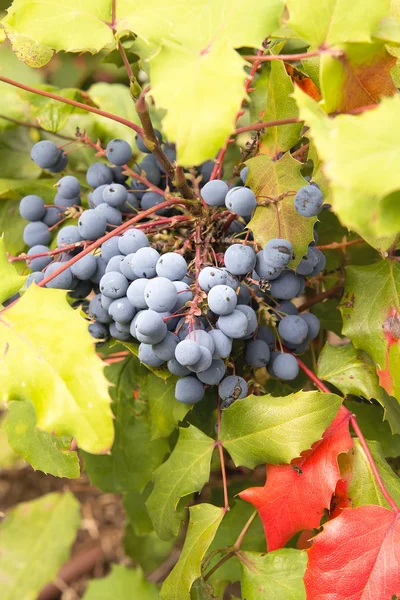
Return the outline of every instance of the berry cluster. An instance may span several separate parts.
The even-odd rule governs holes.
[[[140,361],[151,368],[166,368],[178,378],[175,393],[178,401],[192,404],[204,398],[205,386],[217,385],[223,408],[247,395],[251,369],[266,368],[271,376],[290,381],[298,375],[298,364],[294,355],[303,352],[319,332],[319,320],[310,313],[298,314],[293,299],[301,295],[305,287],[305,278],[319,274],[325,268],[325,256],[312,243],[295,272],[287,266],[294,257],[290,240],[272,239],[258,252],[249,232],[243,239],[245,225],[256,208],[257,200],[252,190],[245,186],[248,173],[247,166],[241,170],[239,184],[232,186],[221,180],[210,180],[213,161],[208,161],[199,168],[201,195],[211,214],[219,213],[228,222],[227,235],[234,236],[230,243],[216,249],[214,264],[200,265],[183,247],[168,251],[140,229],[132,227],[104,242],[98,251],[84,255],[47,283],[47,287],[66,289],[72,298],[86,301],[90,333],[99,343],[111,337],[124,342],[139,341],[138,354]],[[27,254],[27,263],[31,271],[27,284],[38,283],[58,269],[61,263],[77,256],[87,244],[100,238],[139,211],[155,207],[166,199],[133,177],[129,184],[125,166],[132,158],[132,149],[126,141],[115,139],[108,144],[105,153],[111,165],[97,161],[88,168],[85,179],[92,190],[88,193],[86,210],[81,207],[81,184],[75,176],[66,175],[59,180],[53,206],[47,206],[39,196],[29,195],[20,202],[20,214],[30,222],[24,230],[24,241],[30,248]],[[143,175],[152,186],[168,185],[164,170],[138,135],[137,146],[146,155],[133,171]],[[323,196],[317,185],[311,184],[299,189],[294,198],[295,209],[304,217],[316,216],[322,208]],[[33,147],[31,157],[38,165],[55,172],[66,157],[52,142],[42,141]],[[65,216],[78,216],[78,224],[60,228],[56,240],[59,253],[50,252],[51,230]],[[170,146],[163,146],[171,161],[175,160],[175,149]],[[235,364],[235,357],[244,354],[245,360]],[[156,214],[166,215],[162,207]],[[269,320],[273,327],[262,323]]]

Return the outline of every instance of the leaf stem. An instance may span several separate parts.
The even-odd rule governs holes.
[[[304,302],[303,304],[298,307],[298,312],[300,313],[304,311],[323,300],[329,298],[333,296],[338,292],[343,289],[343,283],[340,283],[335,286],[325,291],[320,293]]]
[[[268,121],[269,122],[262,122],[250,124],[251,125],[241,127],[234,130],[233,135],[236,135],[250,131],[254,131],[270,127],[290,124],[297,123],[301,122],[301,120],[293,117],[294,118],[289,118],[285,119]]]
[[[323,54],[328,54],[335,57],[339,57],[343,55],[343,51],[339,50],[324,48],[322,48],[314,51],[295,54],[291,54],[265,55],[260,57],[252,55],[245,55],[241,57],[250,62],[256,61],[263,62],[279,60],[286,61],[294,61],[299,60],[306,59],[319,56]]]
[[[36,129],[40,131],[44,131],[65,140],[76,141],[75,138],[74,138],[57,133],[49,131],[45,129],[38,124],[21,121],[4,115],[0,114],[0,119],[3,119],[20,126]]]
[[[368,461],[372,470],[377,483],[383,495],[390,506],[396,515],[400,514],[400,509],[395,502],[391,497],[386,489],[381,476],[375,463],[368,445],[361,430],[360,429],[356,419],[356,415],[353,414],[350,419],[350,422],[355,432],[366,455]]]
[[[240,548],[243,542],[245,536],[249,530],[253,522],[257,515],[257,511],[255,510],[247,521],[245,525],[240,533],[233,546],[226,548],[227,554],[224,555],[204,577],[204,581],[206,581],[226,562],[231,558],[236,555]],[[212,556],[209,557],[212,558]]]
[[[333,249],[331,250],[339,249],[358,244],[362,243],[366,243],[364,239],[360,238],[357,238],[359,239],[348,241],[344,241],[340,243],[336,242],[333,242],[329,244],[316,246],[317,249],[324,250],[328,250]]]
[[[36,88],[26,85],[3,76],[0,76],[0,81],[29,92],[49,98],[87,111],[109,119],[122,124],[133,130],[140,135],[143,136],[143,131],[139,126],[132,122],[119,116],[73,100]]]
[[[300,367],[315,384],[322,392],[330,394],[331,392],[323,382],[305,365],[301,359],[296,356],[295,357]]]

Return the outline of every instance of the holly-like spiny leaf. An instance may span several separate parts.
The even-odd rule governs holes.
[[[308,600],[320,600],[329,597],[333,599],[351,598],[355,600],[368,599],[384,599],[393,600],[398,597],[400,586],[400,518],[391,510],[376,506],[364,506],[354,509],[345,509],[340,516],[325,524],[323,532],[316,536],[311,547],[308,551],[308,563],[304,579]]]
[[[264,487],[249,488],[239,494],[241,498],[250,502],[256,507],[263,523],[269,552],[283,547],[291,537],[302,530],[317,528],[326,508],[330,506],[331,498],[340,477],[338,462],[338,455],[349,451],[353,444],[349,431],[350,412],[341,406],[336,417],[324,433],[321,440],[316,442],[310,450],[303,452],[301,458],[293,460],[290,465],[267,465],[267,480]]]
[[[179,500],[190,493],[201,490],[209,478],[210,470],[210,464],[215,442],[194,426],[186,428],[181,428],[178,441],[168,460],[161,465],[155,473],[155,480],[154,487],[146,504],[155,529],[161,539],[166,540],[177,535],[181,521],[180,515],[176,511]]]
[[[310,447],[315,441],[320,439],[323,433],[334,418],[342,402],[341,398],[333,394],[326,394],[319,392],[306,392],[301,391],[284,397],[262,396],[251,396],[236,402],[230,407],[222,412],[221,433],[221,439],[224,447],[230,454],[236,465],[243,465],[251,468],[267,462],[275,464],[288,463]]]
[[[200,504],[190,508],[190,517],[185,542],[179,560],[172,571],[163,584],[161,591],[161,596],[162,600],[190,600],[190,590],[193,583],[201,574],[201,563],[204,556],[212,541],[225,513],[224,508],[219,508],[209,504]]]
[[[47,583],[54,580],[59,569],[68,559],[71,545],[76,535],[80,522],[79,504],[70,492],[65,494],[55,493],[45,495],[33,501],[21,503],[10,511],[0,526],[0,579],[2,583],[2,599],[7,600],[35,600],[43,586]]]
[[[379,384],[378,376],[376,372],[376,365],[364,350],[358,350],[350,343],[343,346],[332,346],[327,342],[319,356],[317,373],[320,378],[331,383],[343,393],[363,397],[369,400],[374,399],[378,401],[385,411],[384,416],[388,421],[394,433],[400,433],[400,407],[398,402],[385,391]]]
[[[286,153],[279,160],[274,161],[265,155],[258,156],[247,161],[246,165],[250,168],[246,183],[256,195],[258,204],[268,203],[266,206],[258,206],[248,226],[253,233],[255,241],[263,247],[271,239],[280,237],[290,240],[293,246],[294,258],[288,266],[295,269],[301,260],[307,254],[308,244],[314,240],[313,228],[317,217],[306,218],[298,214],[294,206],[294,195],[299,188],[307,184],[300,171],[301,164],[292,157],[290,153]]]
[[[87,323],[66,301],[65,292],[53,289],[44,289],[32,285],[18,302],[2,314],[0,324],[0,352],[2,359],[0,363],[1,392],[4,400],[26,400],[31,402],[35,409],[38,428],[60,436],[67,435],[75,437],[80,448],[93,453],[109,451],[114,436],[108,384],[103,373],[103,364],[96,354],[92,339],[87,329]]]

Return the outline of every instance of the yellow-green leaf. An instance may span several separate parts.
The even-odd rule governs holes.
[[[354,0],[350,3],[346,0],[325,0],[321,2],[317,0],[287,0],[287,6],[289,10],[289,24],[297,33],[301,37],[305,39],[314,47],[318,47],[324,43],[330,45],[348,42],[370,42],[374,31],[378,28],[380,20],[389,14],[390,8],[390,0]]]
[[[200,504],[190,508],[190,517],[185,542],[178,562],[162,586],[161,595],[162,600],[190,600],[190,589],[195,580],[201,576],[201,563],[207,550],[212,542],[225,513],[224,509],[208,504]]]
[[[13,450],[26,461],[36,470],[58,477],[75,478],[79,477],[80,472],[78,455],[76,451],[69,451],[71,438],[55,438],[47,432],[39,431],[36,427],[35,411],[31,403],[23,401],[9,403],[7,416],[3,427],[7,434],[9,443]]]
[[[177,534],[181,520],[180,515],[175,511],[180,499],[195,491],[200,491],[209,478],[211,457],[214,449],[214,441],[194,426],[190,425],[189,427],[180,429],[180,434],[177,444],[167,461],[155,471],[155,484],[146,504],[155,529],[161,539],[167,540]]]
[[[102,110],[113,113],[139,125],[139,120],[135,108],[134,102],[130,94],[129,88],[124,85],[116,83],[95,83],[89,88],[88,93],[97,106]],[[93,118],[97,132],[102,138],[105,136],[107,140],[118,138],[125,139],[128,143],[133,144],[135,137],[133,130],[119,123],[114,122],[109,119],[95,114]]]
[[[1,395],[4,400],[27,400],[33,403],[39,428],[57,435],[70,435],[76,438],[79,447],[91,453],[107,452],[111,447],[114,435],[108,385],[103,372],[103,364],[96,354],[92,339],[87,329],[87,323],[66,301],[65,292],[53,289],[42,289],[32,284],[21,299],[11,308],[2,314],[0,322],[0,352],[3,359],[0,363]]]
[[[96,53],[105,47],[112,47],[114,43],[113,34],[107,23],[111,21],[111,0],[50,0],[45,2],[28,0],[14,0],[5,18],[2,23],[15,51],[21,60],[34,67],[40,67],[47,63],[50,59],[54,50],[59,51],[79,52],[84,51]]]
[[[19,290],[20,290],[26,280],[26,276],[19,275],[14,266],[9,262],[4,243],[4,238],[0,236],[0,304],[1,304]]]
[[[44,585],[54,580],[59,569],[68,559],[71,545],[76,535],[80,522],[79,504],[70,492],[65,494],[55,493],[45,495],[36,500],[19,504],[16,508],[12,509],[0,526],[0,568],[1,596],[2,600],[35,600]]]
[[[297,87],[294,94],[298,103],[301,116],[310,127],[310,135],[314,140],[318,153],[324,164],[323,170],[331,184],[333,208],[344,225],[356,231],[377,249],[386,250],[391,244],[400,227],[400,172],[397,166],[400,160],[400,97],[384,98],[375,110],[368,111],[360,115],[340,115],[333,119],[329,119],[315,102]]]
[[[262,121],[268,121],[279,120],[298,117],[298,109],[295,100],[291,95],[294,89],[292,81],[285,68],[283,61],[277,60],[271,62],[271,70],[268,82],[267,99],[265,110],[262,116]],[[267,128],[265,133],[262,137],[261,148],[261,152],[267,154],[273,158],[277,156],[280,152],[284,152],[290,150],[298,142],[303,125],[301,122],[286,125]]]
[[[297,550],[290,548],[284,548],[268,553],[245,552],[241,551],[237,553],[242,569],[242,595],[247,600],[306,600],[306,596],[303,578],[307,563],[307,555],[305,551]]]
[[[294,195],[299,188],[307,184],[300,171],[301,164],[297,161],[287,152],[280,160],[274,161],[265,155],[258,156],[247,161],[246,164],[249,168],[249,173],[246,183],[254,192],[259,204],[264,202],[268,203],[269,199],[280,199],[276,202],[270,203],[266,206],[258,206],[248,226],[253,233],[255,241],[263,247],[270,239],[282,237],[291,241],[295,257],[289,264],[289,268],[296,268],[307,251],[309,243],[314,240],[313,228],[317,217],[307,218],[298,214],[294,206]]]
[[[349,462],[351,466],[349,480],[348,494],[350,499],[351,506],[378,505],[390,508],[378,485],[374,473],[372,472],[370,463],[365,453],[358,440],[354,440],[354,446],[345,464]],[[386,488],[390,496],[398,503],[400,502],[400,486],[398,478],[383,456],[382,450],[380,444],[375,441],[367,441],[368,445],[376,465]]]

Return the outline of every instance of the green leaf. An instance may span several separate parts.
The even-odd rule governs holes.
[[[379,442],[385,457],[396,457],[400,456],[400,435],[396,434],[392,435],[388,422],[384,422],[384,413],[381,407],[375,404],[368,404],[364,402],[358,402],[354,400],[346,400],[345,405],[350,411],[356,415],[358,424],[364,435],[367,439]]]
[[[319,155],[324,162],[324,171],[331,185],[333,207],[343,224],[357,232],[369,243],[384,252],[391,244],[400,227],[400,214],[398,198],[400,186],[400,175],[396,165],[400,158],[400,132],[396,128],[400,120],[400,98],[396,96],[389,98],[384,98],[376,109],[360,115],[340,115],[330,121],[316,103],[297,87],[294,93],[300,110],[300,115],[311,128],[309,133],[314,140]]]
[[[45,3],[28,0],[15,0],[8,10],[8,15],[2,22],[7,34],[18,57],[30,66],[41,67],[49,61],[54,51],[65,50],[71,52],[77,52],[88,51],[94,54],[105,47],[110,47],[114,45],[113,33],[107,23],[111,21],[111,0],[87,0],[83,3],[79,0],[71,0],[65,1],[51,0]]]
[[[298,189],[308,183],[300,173],[301,164],[288,153],[275,162],[263,154],[247,161],[246,164],[249,168],[249,173],[246,183],[255,193],[258,203],[267,202],[269,198],[276,199],[283,195],[283,199],[265,206],[258,206],[248,226],[253,233],[255,241],[263,247],[270,239],[282,237],[291,241],[295,257],[288,266],[295,269],[307,251],[309,243],[314,240],[313,228],[317,218],[306,218],[298,214],[294,206],[293,197]],[[285,196],[287,192],[291,193]]]
[[[129,519],[129,523],[132,527],[136,535],[141,536],[145,536],[153,531],[153,527],[145,504],[148,494],[147,488],[143,493],[139,493],[136,489],[132,489],[124,495],[123,504],[126,515]]]
[[[95,453],[108,452],[113,440],[113,426],[107,382],[103,373],[103,364],[96,354],[92,339],[87,329],[87,322],[68,305],[64,290],[44,289],[32,285],[15,305],[2,314],[0,325],[0,351],[2,358],[0,365],[0,376],[2,383],[2,396],[4,400],[29,400],[35,408],[38,428],[60,436],[67,435],[75,437],[80,448]]]
[[[324,0],[324,2],[317,2],[313,0],[288,0],[287,5],[290,17],[288,25],[301,37],[305,39],[314,47],[318,47],[324,43],[328,46],[346,42],[372,42],[372,34],[378,27],[380,20],[388,15],[390,11],[390,0],[383,0],[377,3],[373,0],[355,0],[350,3],[345,0]]]
[[[119,493],[135,488],[140,492],[152,478],[153,473],[170,449],[165,439],[152,440],[149,419],[147,413],[141,414],[135,404],[133,392],[141,383],[138,361],[133,357],[129,357],[125,360],[109,366],[106,370],[106,376],[113,385],[110,390],[113,401],[112,409],[114,413],[115,439],[110,455],[96,456],[85,453],[84,457],[86,469],[93,484],[108,492]]]
[[[224,508],[219,508],[209,504],[200,504],[190,508],[190,517],[185,542],[178,562],[163,584],[161,591],[161,596],[162,600],[190,600],[190,590],[194,581],[201,576],[201,563],[204,556],[212,541],[225,513]]]
[[[8,407],[8,415],[3,426],[8,436],[9,444],[16,453],[31,464],[34,469],[57,477],[76,478],[80,475],[79,462],[77,452],[69,450],[70,438],[66,439],[67,443],[65,449],[63,441],[52,437],[49,433],[40,431],[36,427],[36,420],[34,408],[29,402],[20,401],[10,403]]]
[[[221,433],[221,439],[224,447],[229,453],[237,466],[242,465],[251,468],[267,462],[275,464],[288,463],[294,458],[300,456],[301,452],[310,448],[314,442],[321,438],[322,434],[335,416],[343,400],[334,394],[326,394],[318,392],[306,392],[300,391],[285,397],[261,396],[250,396],[233,404],[227,409],[222,412]]]
[[[0,237],[0,305],[9,298],[22,287],[27,277],[19,275],[15,268],[8,260],[3,237]]]
[[[25,250],[25,244],[23,240],[23,232],[26,222],[19,214],[19,203],[12,200],[2,200],[0,203],[0,234],[3,235],[5,244],[11,255],[15,256]],[[0,191],[1,189],[1,179],[0,181]]]
[[[254,507],[248,503],[239,499],[231,503],[230,509],[225,516],[210,547],[210,552],[217,549],[226,548],[233,545],[241,532],[247,521],[254,511]],[[252,523],[241,545],[242,550],[264,551],[266,547],[265,537],[262,523],[258,516],[257,516]],[[230,560],[225,563],[211,576],[209,581],[216,587],[220,583],[230,582],[233,583],[241,580],[241,571],[239,562],[235,560]],[[220,559],[219,555],[212,559],[209,565],[211,569]]]
[[[378,505],[390,508],[386,500],[383,496],[378,486],[365,453],[358,440],[354,440],[354,446],[350,454],[351,474],[348,489],[348,493],[352,507],[368,505]],[[389,465],[386,461],[379,443],[374,441],[367,442],[386,489],[396,503],[400,504],[400,487],[399,480]]]
[[[9,444],[8,441],[7,435],[3,428],[5,419],[4,415],[0,420],[0,470],[18,467],[25,465],[24,461],[15,453]]]
[[[344,346],[332,346],[326,343],[319,357],[317,375],[322,379],[330,382],[344,394],[352,394],[356,396],[361,396],[369,400],[373,398],[379,402],[385,411],[385,416],[394,432],[400,433],[400,407],[394,399],[389,397],[385,390],[380,386],[375,364],[363,350],[357,350],[351,343]]]
[[[137,535],[131,522],[126,525],[124,535],[124,548],[127,555],[133,559],[135,563],[140,564],[145,572],[150,572],[154,570],[163,562],[164,562],[173,550],[176,540],[172,539],[168,541],[162,541],[154,531],[146,535]]]
[[[19,127],[15,129],[7,131],[0,136],[0,178],[13,179],[17,177],[21,180],[33,180],[38,178],[42,171],[30,158],[30,151],[33,144],[27,129]]]
[[[347,267],[345,289],[340,307],[343,319],[343,334],[350,338],[356,348],[365,351],[374,361],[380,384],[388,394],[394,396],[400,401],[400,348],[398,342],[400,335],[400,303],[399,299],[400,281],[400,266],[394,261],[384,260],[375,264],[361,267]]]
[[[170,40],[165,40],[160,50],[151,60],[152,90],[157,106],[166,110],[163,126],[168,139],[177,143],[179,162],[185,165],[197,164],[215,155],[231,131],[244,94],[244,61],[232,48],[244,46],[259,47],[263,39],[278,27],[278,20],[283,7],[281,0],[271,0],[267,3],[261,3],[256,0],[249,0],[244,4],[235,0],[234,6],[216,0],[206,0],[205,2],[189,3],[176,3],[166,16],[164,8],[162,17],[158,12],[154,17],[161,16],[161,20],[148,31],[149,20],[144,27],[133,14],[131,28],[141,36],[157,34],[158,41],[163,18],[169,17],[161,35],[165,37],[165,31],[169,32]],[[187,23],[196,21],[196,29],[186,27]],[[126,27],[124,20],[119,27]]]
[[[54,181],[50,179],[45,180],[39,179],[41,180],[7,179],[0,179],[0,199],[19,200],[26,195],[31,194],[36,194],[43,198],[47,203],[51,203],[54,198],[56,192],[54,186]],[[18,209],[18,203],[14,204]],[[24,220],[23,220],[24,224],[28,223]]]
[[[173,378],[171,374],[166,365],[162,365],[158,367],[154,367],[143,365],[147,370],[154,374],[158,377],[164,380],[171,378],[176,382],[176,378]],[[138,358],[139,354],[139,342],[123,342],[122,344],[135,356]]]
[[[146,580],[140,568],[130,569],[122,565],[113,565],[110,573],[107,577],[100,579],[90,580],[82,600],[109,600],[114,597],[120,600],[131,600],[135,598],[142,600],[158,600],[159,596],[159,592],[156,585],[147,581]]]
[[[64,494],[54,493],[45,495],[36,500],[19,504],[16,508],[12,509],[0,526],[0,579],[2,583],[2,600],[35,600],[40,590],[46,583],[53,581],[60,567],[65,563],[69,556],[69,550],[78,530],[80,522],[79,504],[70,492]]]
[[[140,397],[147,401],[149,406],[151,435],[153,440],[162,437],[168,437],[178,426],[179,422],[183,420],[190,409],[191,405],[184,404],[177,401],[175,397],[175,391],[176,379],[172,377],[165,381],[151,373],[148,373],[139,391]]]
[[[116,83],[96,83],[91,86],[87,92],[98,108],[117,115],[139,125],[140,122],[135,109],[135,105],[128,86]],[[134,146],[135,132],[126,126],[115,122],[109,119],[98,115],[94,115],[95,128],[99,136],[105,137],[107,141],[117,138],[123,139]]]
[[[209,478],[211,457],[214,449],[215,442],[194,426],[180,429],[179,439],[173,451],[167,461],[159,467],[155,474],[155,482],[153,490],[146,504],[155,529],[161,539],[168,539],[177,535],[181,521],[180,515],[176,511],[179,500],[190,493],[201,490]]]
[[[245,552],[241,551],[236,554],[241,563],[242,569],[242,596],[248,600],[306,600],[306,596],[303,578],[307,563],[307,552],[299,550],[286,548],[267,553]]]
[[[291,96],[294,89],[292,81],[285,68],[283,61],[277,60],[271,62],[271,70],[268,83],[267,98],[267,104],[262,119],[264,121],[280,120],[298,117],[298,110],[295,99]],[[265,133],[262,137],[261,152],[274,158],[281,152],[289,151],[299,140],[303,124],[303,122],[267,128]]]
[[[338,309],[338,300],[334,299],[328,299],[313,306],[311,312],[317,316],[320,321],[321,329],[332,331],[340,336],[343,325],[341,315]]]
[[[51,132],[56,132],[62,129],[67,123],[69,118],[73,113],[82,111],[73,106],[35,94],[29,94],[28,97],[31,109],[32,115],[38,119],[42,128]],[[64,98],[80,102],[83,102],[82,93],[77,89],[71,88],[59,89],[53,86],[39,86],[39,88],[56,94]]]

